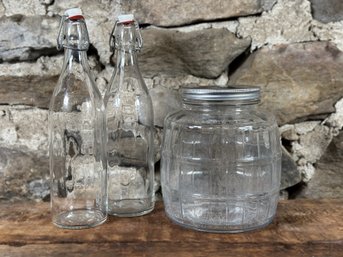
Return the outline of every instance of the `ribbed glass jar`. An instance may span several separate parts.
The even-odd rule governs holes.
[[[263,227],[271,222],[276,212],[280,186],[281,158],[280,140],[277,123],[272,115],[258,110],[257,104],[260,100],[260,88],[224,88],[208,87],[182,89],[183,108],[165,118],[161,174],[163,197],[167,215],[175,222],[180,225],[202,231],[228,233],[241,232]]]

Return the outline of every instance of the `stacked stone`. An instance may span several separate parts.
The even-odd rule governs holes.
[[[343,99],[343,5],[340,0],[321,1],[317,0],[266,0],[166,1],[75,0],[72,6],[80,6],[85,14],[91,41],[89,57],[100,91],[104,91],[111,76],[114,61],[108,46],[108,37],[118,13],[133,12],[144,28],[142,32],[144,47],[139,55],[140,67],[153,99],[157,134],[155,142],[158,148],[163,127],[163,120],[167,113],[178,108],[179,102],[177,91],[181,85],[194,83],[200,86],[215,85],[224,87],[228,85],[257,85],[263,89],[263,107],[276,114],[285,146],[284,152],[282,188],[291,192],[295,185],[304,184],[298,194],[291,193],[293,197],[337,197],[343,194],[342,151]],[[47,199],[49,195],[49,180],[47,129],[47,108],[62,65],[63,53],[56,51],[56,40],[60,16],[71,5],[69,0],[0,0],[0,85],[0,199]]]

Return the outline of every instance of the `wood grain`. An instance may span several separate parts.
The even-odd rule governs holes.
[[[302,200],[280,201],[275,221],[266,228],[258,231],[236,234],[214,234],[192,231],[175,225],[168,220],[164,213],[162,204],[158,203],[153,213],[142,217],[134,218],[116,218],[112,217],[103,225],[95,228],[84,230],[63,230],[52,225],[50,218],[49,203],[0,203],[0,257],[35,256],[57,256],[105,256],[197,256],[277,256],[326,256],[330,257],[343,256],[343,199],[339,200]]]

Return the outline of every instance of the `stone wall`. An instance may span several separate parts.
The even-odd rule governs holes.
[[[143,29],[144,48],[139,55],[140,65],[147,85],[152,95],[155,109],[155,124],[160,136],[165,115],[179,106],[177,91],[182,84],[196,83],[201,86],[210,85],[226,86],[235,84],[260,86],[263,91],[263,107],[275,113],[280,126],[284,148],[282,182],[283,196],[292,198],[303,197],[311,198],[338,197],[343,195],[343,78],[343,5],[341,0],[213,0],[182,1],[150,0],[143,1],[119,0],[76,0],[71,2],[66,0],[0,0],[0,199],[49,199],[47,139],[47,111],[49,100],[61,69],[63,53],[56,50],[56,40],[60,16],[69,7],[80,6],[85,14],[92,44],[88,55],[99,87],[103,92],[114,69],[108,44],[109,35],[117,14],[125,12],[134,12]]]

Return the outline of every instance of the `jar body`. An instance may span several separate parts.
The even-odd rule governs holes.
[[[279,193],[280,183],[281,161],[280,139],[277,125],[272,115],[261,113],[253,107],[215,106],[209,106],[184,109],[168,116],[165,121],[165,128],[162,155],[161,181],[166,213],[173,221],[183,226],[204,231],[230,233],[246,231],[262,227],[270,223],[275,215]]]

